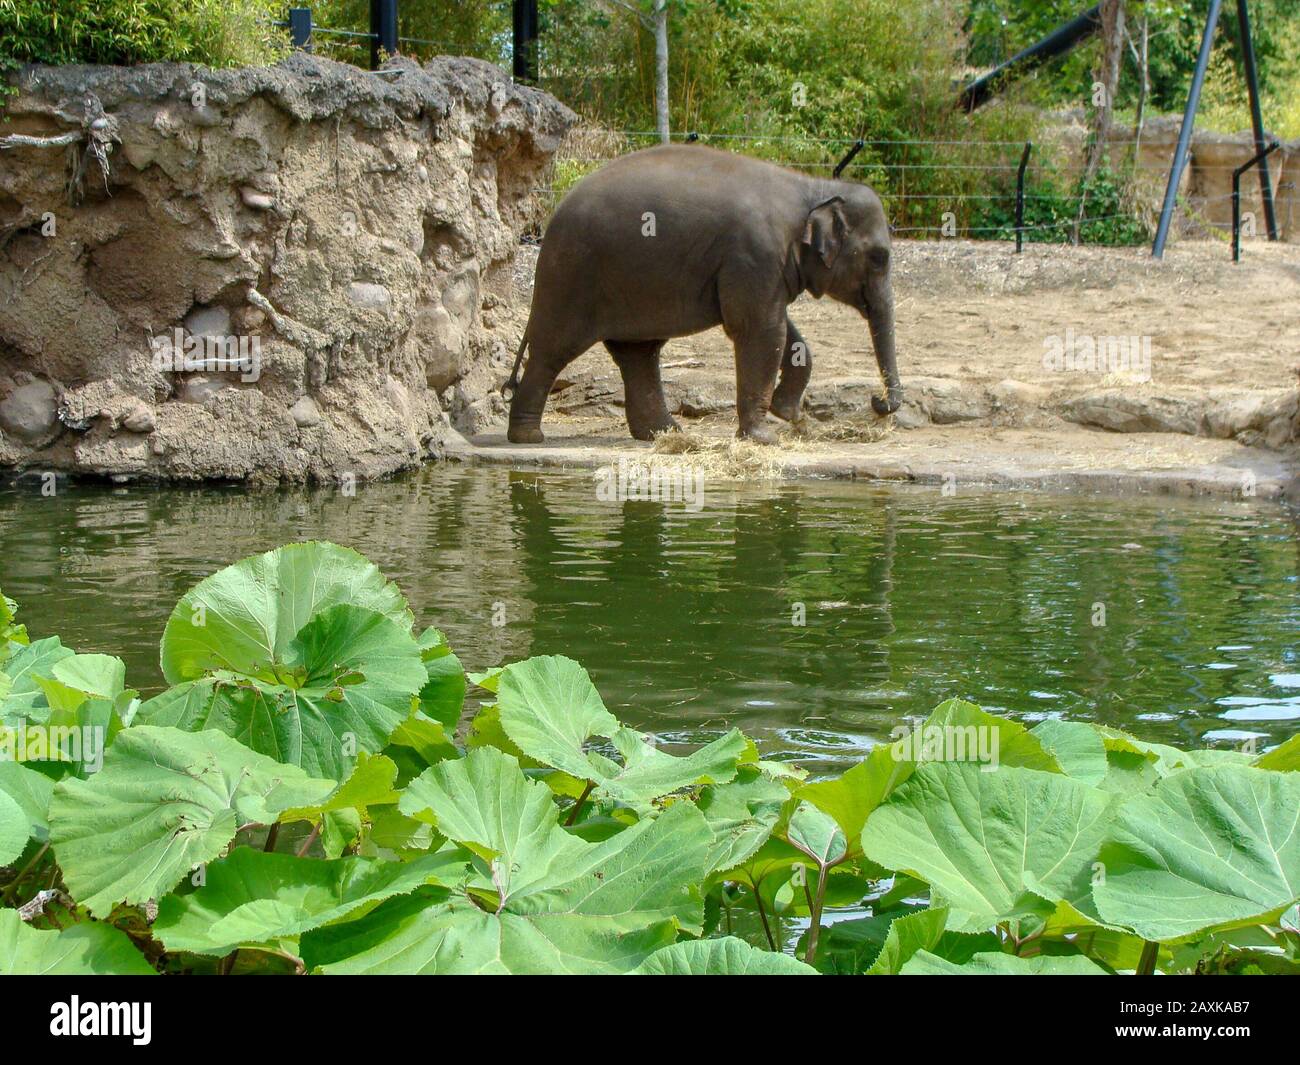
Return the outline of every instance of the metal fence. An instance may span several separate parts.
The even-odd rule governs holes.
[[[371,0],[369,30],[365,31],[337,29],[318,25],[314,21],[311,7],[290,7],[286,20],[278,21],[272,24],[288,30],[293,48],[310,51],[314,49],[316,36],[335,37],[354,42],[365,42],[369,47],[370,69],[378,69],[386,55],[396,55],[404,44],[438,47],[439,41],[400,36],[398,32],[398,0]]]

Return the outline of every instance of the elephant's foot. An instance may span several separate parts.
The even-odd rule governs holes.
[[[776,445],[778,441],[777,434],[770,426],[760,423],[752,426],[741,426],[737,432],[737,437],[762,445]]]
[[[791,424],[799,422],[803,418],[802,403],[802,396],[795,396],[783,395],[778,391],[773,397],[770,409],[771,414]]]
[[[510,425],[507,434],[508,441],[517,444],[539,444],[544,442],[545,437],[540,428],[536,426]]]
[[[901,406],[901,395],[891,394],[886,398],[873,395],[871,399],[871,404],[874,411],[878,416],[883,417],[895,413]]]
[[[665,412],[663,418],[628,420],[629,430],[634,439],[645,441],[652,441],[658,436],[667,432],[680,432],[680,427],[676,421]]]

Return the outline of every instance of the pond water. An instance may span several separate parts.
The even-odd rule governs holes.
[[[608,706],[625,721],[673,743],[700,743],[734,724],[746,730],[769,757],[795,758],[819,773],[848,765],[897,725],[956,695],[1030,722],[1051,715],[1100,721],[1180,745],[1278,742],[1300,728],[1300,537],[1294,515],[1265,505],[968,491],[833,484],[709,487],[697,513],[674,503],[600,501],[591,474],[444,466],[357,489],[269,490],[69,486],[50,499],[26,484],[0,490],[0,583],[34,636],[56,633],[77,650],[116,653],[127,661],[129,683],[147,693],[159,690],[158,640],[170,608],[190,585],[230,561],[296,539],[327,538],[367,553],[406,592],[420,624],[438,624],[470,670],[547,652],[568,654],[588,667]]]

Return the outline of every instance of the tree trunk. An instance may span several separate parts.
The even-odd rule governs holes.
[[[668,21],[667,0],[656,0],[653,12],[653,30],[655,41],[655,93],[656,127],[660,140],[665,144],[670,142],[669,105],[669,92]]]
[[[1080,203],[1073,231],[1073,243],[1079,242],[1081,224],[1085,216],[1087,187],[1096,175],[1105,152],[1110,127],[1123,47],[1125,14],[1123,0],[1101,0],[1101,20],[1102,50],[1095,82],[1102,85],[1102,100],[1094,107],[1092,132],[1083,179],[1080,190]]]
[[[1147,97],[1149,90],[1149,16],[1145,3],[1142,10],[1140,34],[1140,44],[1138,50],[1138,66],[1139,82],[1133,138],[1134,165],[1137,166],[1140,156],[1140,143],[1143,130]]]

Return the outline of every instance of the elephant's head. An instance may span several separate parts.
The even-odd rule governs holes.
[[[886,388],[885,399],[873,395],[872,406],[879,416],[895,412],[902,404],[902,391],[896,364],[891,266],[891,242],[889,226],[879,197],[866,186],[845,182],[827,183],[828,197],[811,208],[807,216],[798,252],[800,272],[806,287],[816,298],[826,294],[859,310],[867,318],[878,363]]]

